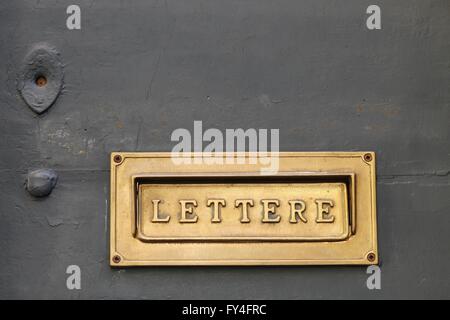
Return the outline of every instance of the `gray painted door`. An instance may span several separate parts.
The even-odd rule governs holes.
[[[44,0],[40,1],[2,1],[0,5],[0,173],[0,298],[387,298],[450,298],[450,53],[450,1],[385,0],[375,1],[381,9],[381,29],[369,30],[366,25],[368,7],[373,1],[295,0],[199,0],[61,1]],[[280,151],[335,151],[372,150],[377,153],[378,173],[378,230],[381,265],[381,290],[368,290],[366,267],[166,267],[110,269],[108,259],[109,155],[111,151],[170,151],[173,146],[169,136],[177,128],[192,128],[194,120],[202,120],[204,128],[280,128]],[[19,89],[23,81],[30,81],[30,54],[42,43],[57,73],[62,68],[63,78],[48,79],[57,93],[54,103],[45,111],[45,101],[33,111]],[[36,198],[26,191],[25,181],[30,170],[49,168],[58,174],[57,186],[48,197]],[[67,290],[66,267],[77,264],[81,270],[81,290]],[[81,29],[68,30],[66,8],[75,3],[81,8]]]

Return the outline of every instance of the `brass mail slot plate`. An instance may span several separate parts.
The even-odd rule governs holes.
[[[210,240],[227,241],[237,240],[270,241],[336,241],[346,239],[349,235],[349,220],[346,187],[344,183],[237,183],[232,180],[227,184],[196,183],[158,184],[143,184],[139,186],[139,202],[138,216],[140,228],[138,238],[144,241],[174,241],[193,240],[206,241]]]
[[[308,153],[282,153],[278,154],[279,170],[274,174],[264,174],[261,170],[261,165],[250,161],[238,164],[196,164],[195,160],[187,164],[179,164],[170,153],[132,153],[118,152],[111,155],[111,227],[110,262],[112,266],[168,265],[300,265],[323,264],[376,264],[378,260],[376,233],[375,188],[375,154],[370,152]]]

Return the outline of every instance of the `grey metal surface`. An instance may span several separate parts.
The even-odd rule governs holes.
[[[450,1],[376,1],[382,10],[382,30],[370,31],[365,27],[366,9],[371,1],[281,0],[95,1],[76,1],[81,7],[82,29],[70,31],[66,27],[66,7],[74,1],[4,1],[0,3],[0,248],[0,298],[395,298],[450,298],[450,40]],[[378,172],[378,216],[382,279],[382,289],[370,291],[366,287],[365,267],[272,267],[268,268],[190,267],[111,269],[108,264],[108,240],[109,152],[114,151],[171,151],[170,133],[177,128],[192,128],[193,120],[202,120],[204,128],[280,128],[280,151],[373,150],[377,152]],[[47,42],[59,51],[64,68],[64,89],[52,107],[42,115],[33,114],[20,95],[15,84],[24,58],[35,43]],[[52,168],[58,172],[58,183],[49,197],[35,199],[24,188],[27,172],[40,168]],[[66,267],[72,264],[80,265],[82,274],[81,290],[66,289]]]

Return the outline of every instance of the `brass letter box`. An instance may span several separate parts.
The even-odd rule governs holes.
[[[331,264],[376,264],[378,260],[376,227],[375,168],[375,155],[370,152],[277,153],[278,172],[264,173],[259,162],[242,161],[238,164],[228,161],[216,163],[195,160],[183,165],[169,153],[132,153],[118,152],[111,155],[111,225],[110,262],[112,266],[177,265],[308,265]],[[206,156],[201,154],[191,154],[192,158]]]

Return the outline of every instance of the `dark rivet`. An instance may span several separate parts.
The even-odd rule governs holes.
[[[121,257],[117,255],[114,255],[112,259],[114,263],[120,263],[121,259]]]
[[[364,156],[364,160],[368,162],[372,161],[372,154],[368,153],[367,152]]]
[[[370,252],[367,256],[367,260],[370,262],[374,262],[376,258],[375,254],[371,252],[371,254]]]
[[[114,162],[119,163],[122,161],[122,157],[119,155],[115,155],[113,159],[114,159]]]

